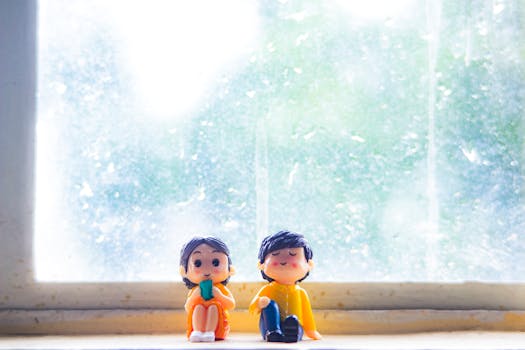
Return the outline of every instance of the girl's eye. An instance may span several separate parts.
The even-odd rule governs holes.
[[[289,255],[291,256],[295,256],[298,254],[291,251],[289,251]]]
[[[201,267],[202,263],[202,261],[198,259],[199,260],[195,260],[194,262],[194,266],[198,268]]]
[[[277,256],[281,253],[279,252],[275,252],[270,254],[273,256]]]
[[[215,267],[217,267],[221,264],[220,263],[219,259],[214,259],[212,261],[212,265]]]

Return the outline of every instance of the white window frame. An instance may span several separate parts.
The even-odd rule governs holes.
[[[183,306],[187,291],[182,283],[40,283],[35,281],[32,245],[34,204],[36,92],[37,81],[36,56],[37,0],[1,0],[0,6],[0,333],[14,333],[89,332],[107,332],[164,331],[183,330],[185,326]],[[499,329],[525,330],[525,283],[491,283],[475,282],[453,283],[322,283],[308,282],[303,284],[310,293],[318,319],[322,318],[325,326],[335,333],[351,332],[352,322],[346,327],[341,325],[340,319],[373,323],[379,319],[384,320],[384,327],[368,328],[370,332],[392,329],[388,322],[401,322],[408,317],[409,321],[436,319],[452,320],[458,317],[464,321],[464,327],[473,327],[467,321],[473,317],[480,319],[490,316],[486,328],[493,329],[501,317],[516,316],[520,322],[506,322]],[[237,299],[238,309],[236,319],[243,320],[250,299],[262,283],[231,282],[230,286]],[[238,329],[256,332],[255,321]],[[130,321],[130,316],[138,316],[138,322]],[[79,319],[90,322],[79,323]]]

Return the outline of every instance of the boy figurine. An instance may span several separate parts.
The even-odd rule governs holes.
[[[259,326],[263,339],[269,342],[296,342],[301,340],[304,332],[311,339],[322,339],[316,328],[308,295],[305,290],[296,285],[306,278],[313,267],[312,250],[303,235],[287,231],[281,231],[265,238],[261,244],[258,257],[259,261],[258,266],[262,275],[269,283],[261,288],[250,304],[249,309],[252,313],[259,312],[260,316]]]

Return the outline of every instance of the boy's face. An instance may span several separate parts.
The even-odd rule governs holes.
[[[187,278],[193,283],[197,284],[204,280],[212,280],[214,284],[219,283],[225,280],[234,273],[232,267],[228,268],[228,259],[227,255],[206,244],[202,244],[197,246],[191,254],[188,261],[187,269],[186,271],[182,265],[180,271],[182,276]]]
[[[259,264],[259,269],[263,271],[268,276],[280,284],[291,285],[295,284],[299,280],[303,278],[313,267],[313,261],[311,260],[307,261],[304,254],[304,248],[300,247],[294,248],[285,248],[273,251],[266,256],[264,262]]]

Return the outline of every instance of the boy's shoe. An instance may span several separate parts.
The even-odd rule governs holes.
[[[299,337],[299,323],[298,318],[294,315],[290,315],[292,316],[289,316],[283,321],[282,326],[283,331],[284,335],[284,339],[283,341],[288,343],[297,342],[300,340]]]
[[[267,331],[265,336],[265,340],[269,342],[283,342],[284,340],[284,336],[281,330],[274,330],[272,331]]]

